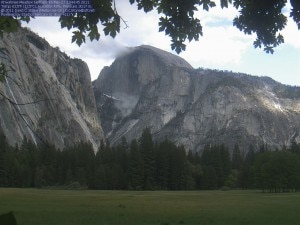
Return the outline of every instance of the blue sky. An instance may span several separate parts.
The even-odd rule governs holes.
[[[216,7],[207,12],[200,10],[196,13],[202,24],[204,36],[197,42],[187,43],[187,50],[179,55],[196,68],[200,67],[214,69],[227,70],[261,76],[268,76],[281,83],[300,86],[300,32],[293,21],[288,21],[288,25],[282,33],[285,38],[285,43],[278,47],[273,55],[267,54],[260,49],[255,49],[252,44],[256,36],[247,36],[236,28],[232,26],[232,20],[238,12],[234,8],[222,9]],[[63,51],[72,57],[80,58],[87,62],[91,72],[92,80],[97,78],[102,68],[111,64],[117,55],[127,47],[131,47],[146,44],[154,46],[170,52],[172,52],[170,46],[170,39],[162,33],[158,32],[158,20],[159,16],[154,12],[146,14],[141,11],[137,11],[135,6],[130,5],[129,1],[117,0],[116,4],[118,12],[127,23],[129,27],[125,29],[124,24],[120,34],[114,39],[110,37],[106,37],[102,34],[99,41],[88,42],[79,47],[71,43],[72,32],[60,28],[58,18],[52,17],[53,18],[46,17],[33,19],[27,26],[44,38],[54,47],[58,46]],[[290,13],[286,10],[287,15]]]

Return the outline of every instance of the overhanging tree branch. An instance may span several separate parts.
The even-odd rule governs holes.
[[[21,106],[35,104],[42,102],[49,101],[54,101],[57,99],[42,99],[35,101],[23,103],[18,103],[14,101],[5,95],[1,92],[0,91],[0,95],[11,104],[14,105]]]
[[[34,130],[28,122],[24,117],[24,116],[28,116],[27,114],[21,113],[20,106],[30,105],[35,104],[37,104],[41,102],[50,101],[56,101],[56,99],[46,98],[48,99],[41,99],[34,101],[22,103],[19,103],[6,96],[4,93],[0,92],[0,96],[2,96],[2,98],[10,103],[21,118],[25,124],[35,137],[37,137],[40,141],[41,142],[47,146],[49,146],[48,143],[41,138],[38,133],[34,131]],[[0,62],[0,82],[4,83],[9,81],[6,79],[10,79],[14,84],[18,86],[18,88],[22,91],[21,85],[15,80],[9,76],[8,75],[8,71],[6,68],[4,63],[2,62]]]

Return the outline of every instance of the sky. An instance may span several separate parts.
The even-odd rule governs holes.
[[[300,86],[300,31],[292,20],[289,20],[285,29],[281,32],[285,39],[285,43],[276,48],[274,54],[267,54],[261,49],[256,49],[253,47],[254,35],[246,35],[235,27],[232,26],[232,20],[238,14],[237,10],[233,8],[223,9],[219,7],[214,7],[208,12],[200,10],[196,13],[202,24],[204,35],[197,41],[187,42],[187,46],[186,50],[178,55],[183,58],[195,68],[204,68],[234,71],[259,76],[268,76],[279,82],[284,84]],[[97,79],[102,68],[111,65],[115,58],[128,47],[133,47],[143,45],[149,45],[177,54],[170,49],[171,42],[169,37],[165,36],[164,32],[158,32],[158,27],[159,15],[155,12],[146,13],[139,11],[135,5],[130,5],[129,1],[117,0],[115,5],[120,16],[127,22],[128,28],[122,23],[121,31],[115,39],[101,33],[100,40],[91,42],[88,40],[79,47],[75,43],[71,43],[72,32],[65,29],[61,29],[58,17],[38,17],[30,21],[29,24],[23,24],[44,38],[54,47],[58,47],[69,56],[82,59],[88,64],[91,74],[92,81]],[[288,10],[285,10],[288,16]]]

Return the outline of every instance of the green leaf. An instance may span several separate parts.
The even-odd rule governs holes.
[[[260,40],[258,39],[256,39],[253,43],[254,47],[257,48],[261,48],[261,44],[262,44]]]
[[[215,2],[212,2],[212,0],[209,4],[210,8],[212,8],[216,6]]]
[[[284,39],[283,35],[279,34],[277,38],[278,45],[279,44],[284,43]]]
[[[203,5],[203,9],[207,11],[208,11],[210,10],[208,9],[216,6],[215,2],[208,0],[202,0],[202,2],[201,2]]]
[[[92,28],[88,35],[89,36],[91,41],[93,41],[95,39],[98,41],[100,37],[100,34],[99,34],[97,26],[96,26]]]
[[[115,25],[112,23],[107,23],[105,28],[103,29],[104,33],[106,36],[111,35],[109,36],[115,37],[116,35]]]
[[[72,36],[72,43],[75,42],[76,42],[76,43],[79,47],[84,41],[85,43],[85,37],[82,32],[78,31],[71,32],[75,35]]]
[[[168,19],[165,17],[160,17],[159,20],[159,32],[161,32],[165,30],[167,28],[168,24]]]
[[[290,2],[292,7],[290,15],[290,17],[292,17],[294,21],[297,25],[299,30],[300,30],[300,5],[299,0],[291,0]]]
[[[15,32],[20,25],[19,22],[19,20],[12,17],[0,17],[0,33],[7,32]]]
[[[264,49],[265,52],[269,54],[271,53],[272,55],[274,52],[274,51],[273,47],[269,46],[266,46]]]
[[[220,0],[221,6],[221,8],[228,8],[228,3],[232,3],[232,0]]]
[[[121,17],[116,13],[115,14],[112,21],[111,22],[107,22],[103,24],[105,26],[103,30],[105,35],[109,35],[114,38],[115,38],[115,37],[120,31],[120,21]]]
[[[71,29],[73,25],[73,21],[72,17],[62,16],[61,16],[59,20],[59,21],[61,24],[61,28],[67,27],[68,31],[69,30]]]
[[[186,45],[182,43],[184,42],[180,41],[176,41],[172,40],[173,43],[171,45],[171,49],[176,51],[176,52],[178,55],[181,51],[185,51],[186,49]]]
[[[140,0],[142,1],[138,2],[138,9],[141,10],[139,9],[144,9],[144,13],[145,11],[146,13],[152,11],[153,9],[156,5],[155,1],[151,0]]]
[[[243,2],[243,0],[234,0],[233,4],[236,9],[240,8],[242,6]]]
[[[19,20],[24,21],[27,23],[29,23],[30,19],[30,17],[28,16],[24,17],[19,18],[21,19]]]

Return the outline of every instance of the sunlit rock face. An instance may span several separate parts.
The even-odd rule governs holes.
[[[155,139],[160,140],[167,137],[178,144],[182,144],[188,149],[195,151],[201,151],[206,144],[219,144],[223,143],[231,147],[236,143],[246,152],[251,144],[257,149],[261,144],[267,144],[271,147],[281,147],[295,141],[300,141],[299,131],[300,127],[300,88],[285,86],[265,77],[255,77],[243,74],[201,69],[194,69],[184,60],[179,57],[158,49],[147,46],[132,48],[120,55],[111,66],[103,69],[98,78],[93,84],[99,114],[105,134],[112,144],[117,143],[123,137],[130,141],[134,138],[139,138],[144,128],[150,127]]]
[[[61,149],[74,144],[80,141],[86,141],[91,142],[96,150],[103,136],[103,132],[97,116],[95,100],[93,92],[89,70],[85,62],[78,59],[72,59],[57,48],[52,48],[46,41],[35,34],[25,29],[20,29],[18,32],[7,34],[0,40],[0,56],[8,71],[8,76],[5,82],[0,84],[0,92],[4,95],[18,104],[30,103],[34,104],[14,105],[10,103],[0,95],[0,132],[5,134],[10,144],[20,143],[24,136],[36,143],[47,143],[52,144]]]

